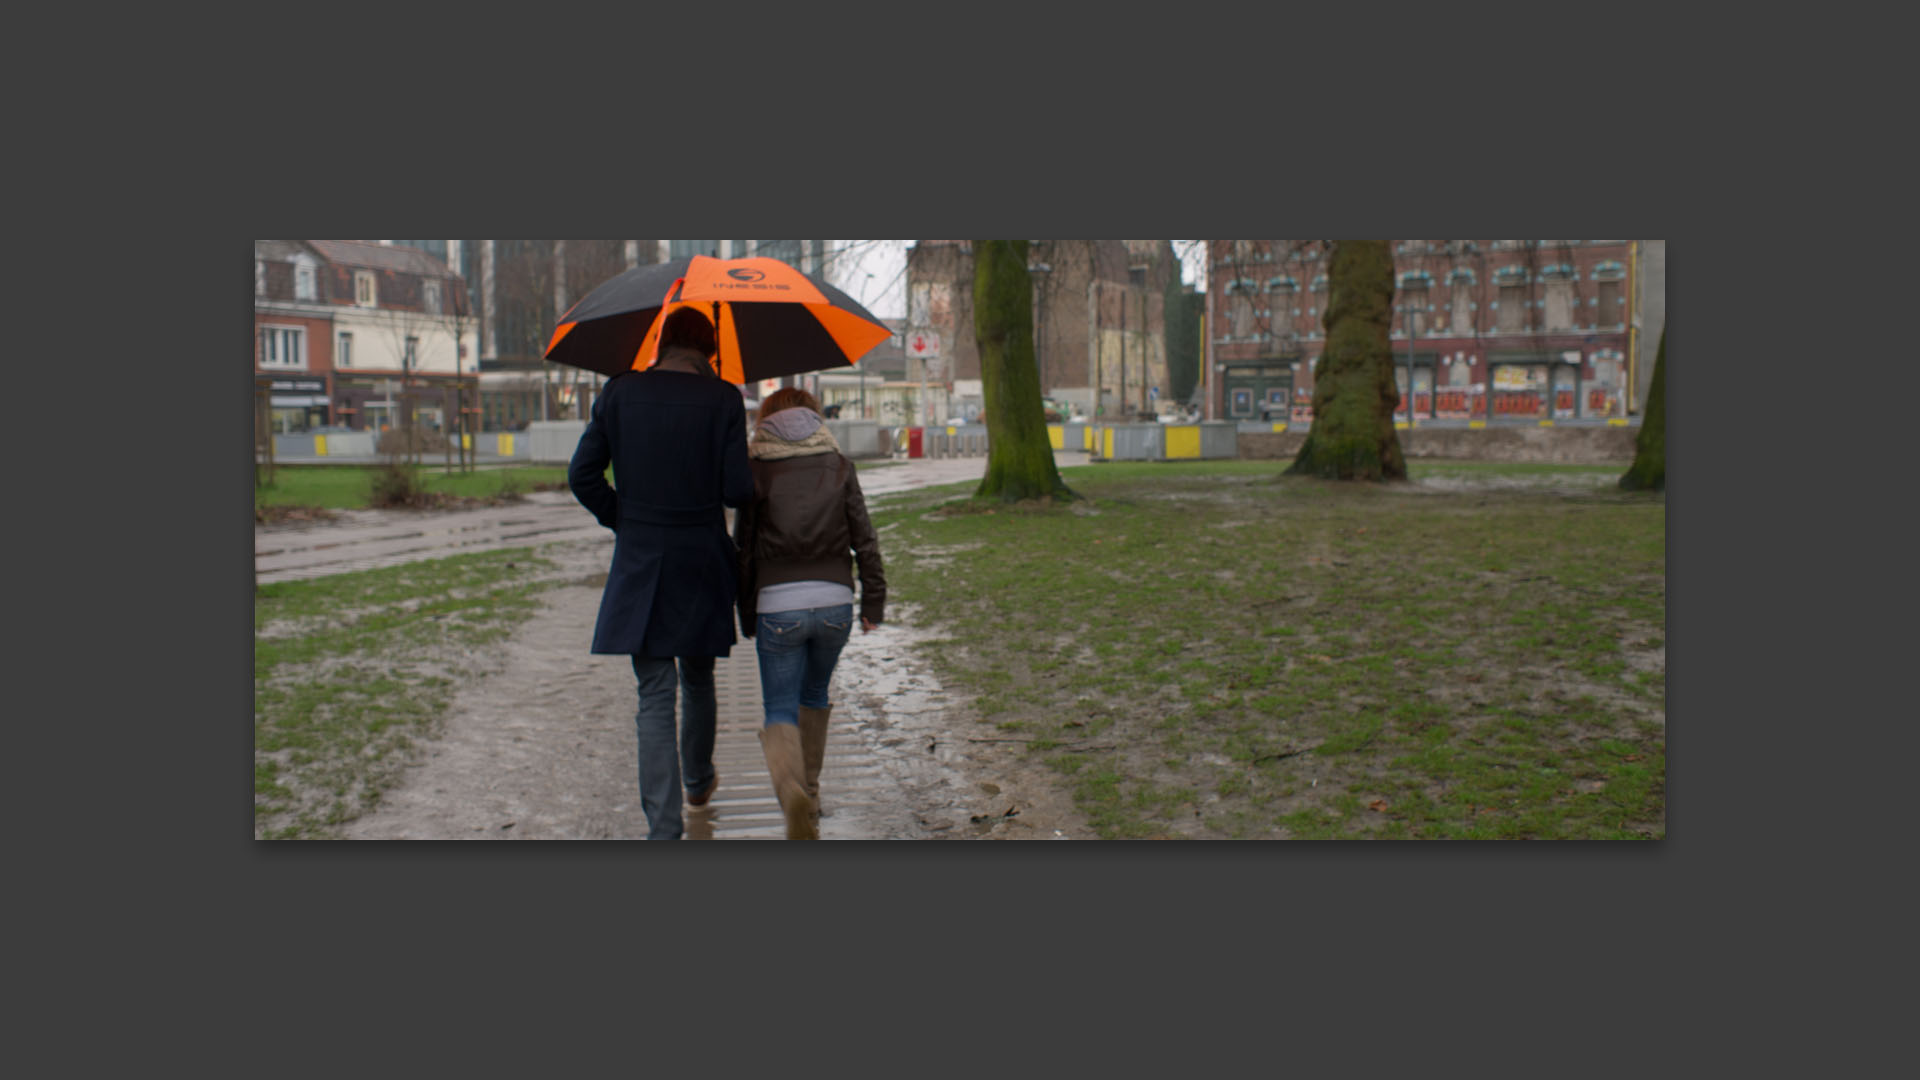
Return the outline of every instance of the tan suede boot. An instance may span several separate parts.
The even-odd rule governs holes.
[[[832,709],[831,705],[820,709],[800,707],[798,711],[798,724],[805,768],[805,782],[812,816],[816,819],[820,816],[819,777],[823,768],[828,732],[828,723]]]
[[[817,839],[817,832],[809,812],[799,728],[788,724],[772,724],[764,727],[759,735],[775,792],[785,817],[788,839]]]

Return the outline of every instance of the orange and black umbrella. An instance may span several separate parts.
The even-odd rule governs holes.
[[[831,284],[772,258],[719,259],[697,256],[629,269],[593,289],[562,316],[545,355],[550,360],[611,376],[629,370],[644,370],[657,359],[658,331],[663,315],[679,307],[696,307],[716,323],[721,376],[737,384],[850,365],[892,333],[880,320]]]

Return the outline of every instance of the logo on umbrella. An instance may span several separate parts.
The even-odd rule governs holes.
[[[765,276],[764,272],[756,269],[746,268],[735,268],[727,271],[728,276],[744,282],[754,282],[762,280]]]

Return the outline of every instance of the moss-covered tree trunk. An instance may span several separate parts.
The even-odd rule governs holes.
[[[1185,292],[1177,269],[1170,277],[1164,296],[1163,323],[1170,392],[1174,403],[1184,408],[1192,394],[1199,375],[1198,336],[1200,332],[1196,301],[1204,302],[1204,296]]]
[[[1405,479],[1406,469],[1391,417],[1398,397],[1390,338],[1394,284],[1392,255],[1387,241],[1347,240],[1332,244],[1325,347],[1314,369],[1313,418],[1308,436],[1288,473],[1334,479],[1379,481]]]
[[[1664,491],[1664,352],[1665,330],[1663,326],[1647,401],[1640,431],[1637,437],[1635,460],[1627,473],[1619,481],[1619,487],[1629,490]]]
[[[974,240],[973,321],[981,367],[989,452],[985,475],[975,497],[1012,501],[1049,497],[1064,500],[1077,498],[1061,479],[1056,468],[1048,435],[1033,342],[1032,299],[1026,240]]]

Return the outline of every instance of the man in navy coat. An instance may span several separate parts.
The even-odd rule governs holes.
[[[712,762],[716,721],[713,665],[734,645],[735,559],[722,508],[742,506],[754,496],[740,389],[717,376],[714,324],[696,309],[672,311],[661,328],[658,362],[646,371],[622,373],[606,383],[568,469],[569,486],[580,503],[616,534],[615,548],[598,615],[591,653],[630,655],[638,686],[638,781],[651,839],[679,839],[683,833],[682,781],[691,805],[704,805],[718,783]],[[677,663],[682,715],[676,761],[674,690]],[[618,488],[609,486],[603,474],[610,462]]]

